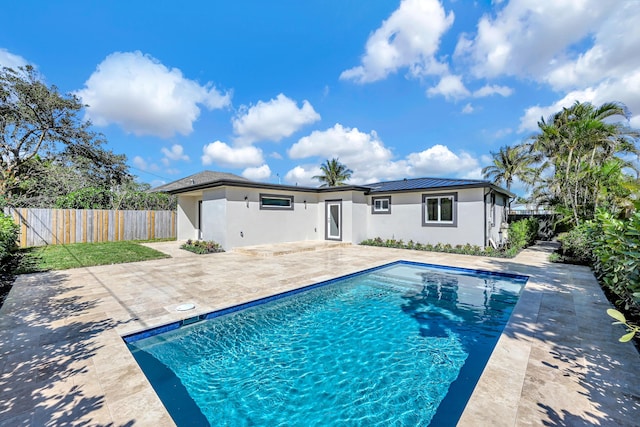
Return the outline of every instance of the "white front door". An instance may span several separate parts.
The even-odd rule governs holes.
[[[327,240],[342,240],[342,235],[341,233],[342,229],[342,220],[341,211],[342,201],[327,201],[326,204],[326,236],[325,236]]]

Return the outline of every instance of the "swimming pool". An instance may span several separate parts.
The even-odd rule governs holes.
[[[389,265],[310,286],[305,288],[127,337],[125,341],[177,425],[302,425],[455,425],[492,351],[526,281],[526,277],[397,261]]]

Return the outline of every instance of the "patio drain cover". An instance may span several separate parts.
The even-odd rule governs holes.
[[[177,306],[176,309],[178,311],[186,311],[191,310],[195,308],[195,304],[191,303],[187,303]]]

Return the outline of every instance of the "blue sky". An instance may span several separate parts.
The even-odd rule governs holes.
[[[34,65],[48,83],[79,96],[87,106],[85,115],[107,138],[110,150],[126,154],[133,173],[155,186],[207,169],[236,173],[253,180],[316,186],[311,178],[325,159],[337,157],[353,171],[352,184],[423,176],[476,178],[501,146],[519,143],[536,131],[537,120],[577,101],[599,103],[614,101],[625,103],[631,113],[630,126],[640,127],[640,0],[554,0],[439,1],[435,0],[371,1],[340,0],[266,1],[251,0],[174,2],[158,0],[152,3],[119,0],[106,2],[24,0],[3,4],[0,31],[0,66]]]

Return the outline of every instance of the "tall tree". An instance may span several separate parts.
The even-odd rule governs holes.
[[[621,120],[628,117],[626,107],[617,103],[606,103],[597,107],[589,103],[576,102],[572,106],[559,111],[546,120],[542,119],[538,124],[540,132],[533,137],[529,144],[531,152],[540,163],[539,177],[534,188],[534,194],[544,197],[559,213],[563,213],[567,222],[577,225],[583,220],[592,218],[598,206],[605,206],[613,210],[621,208],[628,204],[633,188],[633,179],[627,172],[636,168],[630,156],[638,156],[640,152],[637,145],[639,132],[626,126]]]
[[[484,179],[491,179],[497,185],[503,185],[510,191],[513,180],[517,178],[526,183],[529,183],[533,172],[531,165],[534,159],[532,155],[522,146],[506,146],[501,148],[497,153],[492,152],[493,160],[492,164],[483,168],[482,172]]]
[[[329,160],[328,158],[320,167],[322,174],[313,177],[313,179],[317,179],[322,183],[321,187],[343,186],[349,180],[353,172],[353,171],[349,169],[336,158]]]
[[[29,179],[33,179],[32,173],[40,166],[39,162],[64,162],[71,158],[76,162],[85,162],[85,167],[108,176],[110,180],[125,181],[131,177],[126,170],[123,155],[119,158],[101,147],[104,141],[102,135],[91,131],[91,123],[80,118],[80,114],[83,106],[77,97],[69,94],[65,95],[60,94],[56,86],[47,86],[32,66],[24,66],[16,70],[4,67],[0,71],[0,195],[10,199],[17,194],[24,191],[24,185]],[[65,153],[64,159],[61,159],[61,153]]]

